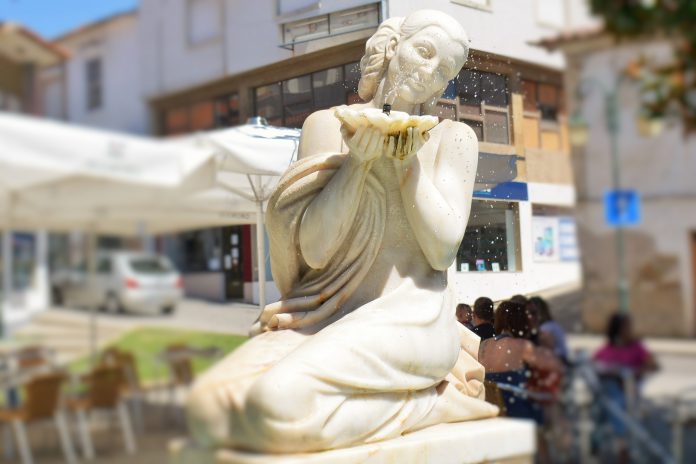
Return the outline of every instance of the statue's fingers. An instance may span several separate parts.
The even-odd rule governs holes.
[[[398,139],[394,156],[399,159],[402,159],[402,150],[403,152],[405,134],[404,133],[400,133],[397,137]]]
[[[410,127],[408,128],[407,129],[407,143],[405,151],[404,149],[405,154],[411,155],[414,149],[414,142],[413,129],[414,128]]]
[[[390,157],[394,157],[395,155],[396,141],[396,136],[389,136],[387,142],[386,155]]]

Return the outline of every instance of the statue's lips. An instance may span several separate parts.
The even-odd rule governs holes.
[[[370,127],[378,129],[385,135],[399,135],[405,133],[408,128],[414,128],[422,133],[427,132],[438,124],[438,117],[427,115],[423,116],[411,115],[407,113],[399,111],[392,111],[388,114],[379,109],[375,108],[353,109],[346,106],[341,106],[335,110],[335,115],[351,133],[362,127]]]

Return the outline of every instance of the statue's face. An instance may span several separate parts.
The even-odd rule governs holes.
[[[387,78],[393,91],[397,94],[399,98],[413,104],[424,103],[438,93],[443,91],[449,81],[456,76],[466,60],[466,51],[460,43],[450,38],[443,29],[436,26],[428,26],[409,37],[391,45],[391,58],[389,64]]]

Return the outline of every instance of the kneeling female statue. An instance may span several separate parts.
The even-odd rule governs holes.
[[[450,80],[457,76],[468,56],[468,39],[460,24],[440,11],[422,10],[405,17],[386,20],[368,41],[362,61],[359,94],[367,103],[314,112],[304,123],[299,150],[299,160],[288,169],[269,202],[267,216],[273,275],[283,299],[266,307],[253,329],[254,337],[200,378],[191,392],[188,409],[191,432],[199,444],[272,453],[308,452],[351,446],[388,439],[435,424],[494,416],[498,410],[483,400],[483,367],[477,362],[478,338],[455,321],[455,302],[448,287],[447,271],[453,262],[467,225],[478,159],[478,143],[472,129],[461,123],[418,115],[432,110]],[[391,105],[391,115],[383,114],[384,104]]]

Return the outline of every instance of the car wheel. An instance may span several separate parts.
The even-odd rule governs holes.
[[[175,307],[173,306],[167,306],[161,309],[161,314],[164,315],[170,315],[174,313]]]
[[[108,294],[103,306],[105,311],[110,314],[117,314],[123,312],[123,308],[118,299],[114,294]]]

